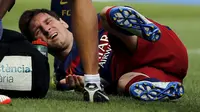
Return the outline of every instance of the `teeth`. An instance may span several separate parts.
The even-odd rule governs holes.
[[[57,32],[52,35],[49,37],[52,39],[59,34]]]

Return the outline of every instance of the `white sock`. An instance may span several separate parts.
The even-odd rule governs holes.
[[[85,82],[84,80],[84,85],[85,87],[87,83],[94,83],[99,87],[97,88],[101,88],[100,85],[100,75],[98,74],[85,74],[84,77]]]

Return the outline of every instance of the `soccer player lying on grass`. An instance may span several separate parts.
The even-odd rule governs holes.
[[[105,7],[100,14],[99,21],[99,70],[101,78],[106,82],[106,89],[108,93],[123,94],[129,95],[135,98],[147,101],[152,101],[166,99],[177,99],[181,97],[184,92],[182,83],[183,79],[186,75],[188,67],[188,56],[185,47],[174,32],[168,27],[146,18],[131,7],[118,6],[114,7]],[[56,57],[60,60],[54,65],[55,69],[56,77],[58,88],[65,89],[74,89],[81,88],[83,84],[84,73],[80,58],[78,54],[78,50],[72,34],[68,29],[69,25],[59,18],[51,11],[37,9],[35,10],[29,10],[24,12],[21,16],[19,26],[22,33],[31,41],[39,38],[48,43],[49,53]]]
[[[72,26],[76,26],[77,27],[72,27],[74,35],[74,39],[75,39],[77,43],[77,47],[79,48],[79,53],[81,57],[83,66],[85,73],[84,78],[85,76],[85,84],[84,88],[85,88],[84,96],[84,100],[87,101],[94,102],[98,101],[103,102],[109,101],[108,97],[102,93],[100,85],[100,77],[98,71],[98,49],[97,44],[98,46],[98,41],[97,36],[98,38],[97,29],[97,24],[96,11],[92,4],[92,0],[68,0],[66,1],[58,1],[61,2],[59,3],[63,2],[64,4],[69,3],[72,13],[73,13],[72,18]],[[16,0],[0,0],[0,21],[1,23],[1,19],[8,10],[14,5],[15,1]],[[93,86],[96,88],[88,88],[88,87],[91,83],[97,86]],[[94,93],[98,95],[99,93],[98,98],[93,97]],[[91,25],[86,27],[85,27],[90,21]],[[86,48],[88,52],[83,52]],[[52,4],[53,2],[59,0],[52,0]],[[78,18],[81,17],[81,19],[75,19]],[[87,32],[89,33],[84,33]]]

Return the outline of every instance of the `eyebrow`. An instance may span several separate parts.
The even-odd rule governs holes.
[[[51,17],[47,17],[44,21],[46,23],[49,19],[50,21]]]
[[[35,34],[35,33],[40,26],[35,26],[37,27],[33,27],[33,34]],[[45,22],[46,23],[49,19],[50,21],[51,17],[47,17],[43,22]]]

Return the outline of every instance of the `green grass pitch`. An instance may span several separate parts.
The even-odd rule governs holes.
[[[200,44],[199,46],[200,39],[199,35],[200,29],[200,7],[196,6],[186,6],[170,5],[148,4],[121,3],[116,3],[112,2],[106,3],[100,3],[96,2],[94,4],[98,12],[105,6],[110,5],[130,5],[147,17],[151,18],[161,23],[169,26],[179,35],[181,39],[188,49],[189,59],[189,69],[188,74],[184,80],[185,90],[185,94],[180,100],[171,102],[148,102],[138,101],[134,99],[125,97],[114,96],[110,96],[110,102],[105,104],[99,103],[87,103],[82,101],[82,94],[78,93],[62,92],[58,92],[51,88],[47,94],[46,98],[42,99],[12,99],[12,105],[0,105],[0,112],[95,112],[157,112],[198,112],[200,105],[200,77],[199,79],[200,71]],[[6,14],[6,16],[3,20],[3,24],[5,28],[13,29],[18,31],[18,23],[19,17],[25,9],[40,8],[50,8],[50,0],[17,0],[15,5],[11,11],[11,12]],[[50,55],[49,61],[52,66],[53,59]],[[51,74],[53,68],[51,65]]]

